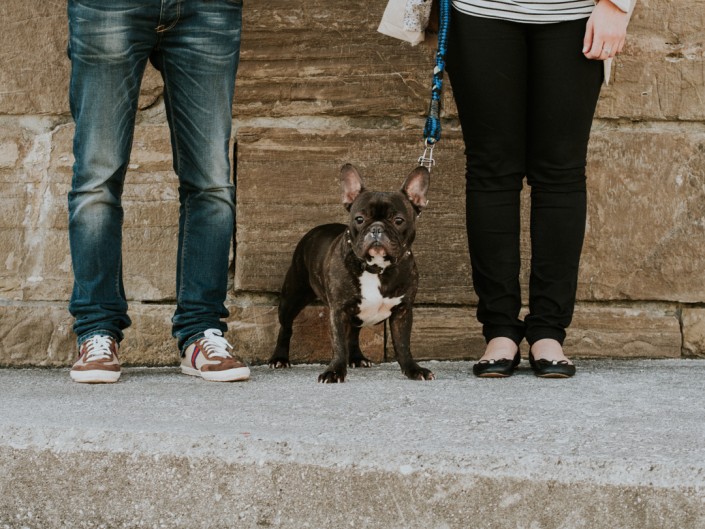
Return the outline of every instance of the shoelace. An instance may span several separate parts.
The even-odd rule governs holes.
[[[100,335],[96,335],[88,339],[86,348],[87,352],[85,360],[87,362],[105,359],[109,359],[112,355],[111,345],[112,339],[108,336]]]
[[[207,329],[204,333],[203,345],[209,356],[221,357],[222,358],[227,358],[231,357],[229,352],[232,348],[231,344],[224,338],[222,332],[217,329]]]

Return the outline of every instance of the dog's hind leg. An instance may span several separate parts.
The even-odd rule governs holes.
[[[273,368],[284,368],[290,366],[289,355],[290,342],[293,331],[293,323],[296,317],[305,306],[316,299],[316,295],[307,281],[301,281],[293,266],[289,270],[282,289],[278,312],[280,327],[276,347],[269,361],[269,366]]]

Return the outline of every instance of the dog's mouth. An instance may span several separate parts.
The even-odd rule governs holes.
[[[384,246],[379,243],[373,243],[369,248],[367,252],[368,259],[383,258],[387,257],[387,251]]]
[[[392,264],[392,259],[388,257],[387,251],[380,243],[376,243],[369,247],[366,256],[366,261],[368,266],[377,267],[381,270],[383,270]]]

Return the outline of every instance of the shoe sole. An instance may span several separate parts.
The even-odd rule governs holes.
[[[511,376],[513,375],[511,375],[498,373],[487,373],[485,374],[475,375],[476,377],[481,378],[507,378]]]
[[[206,381],[221,382],[227,382],[244,381],[250,379],[250,371],[248,367],[239,368],[216,372],[203,372],[191,367],[181,365],[181,369],[182,373],[187,375],[200,377]]]
[[[80,383],[99,384],[114,383],[119,380],[121,373],[119,372],[100,370],[93,370],[91,371],[71,371],[70,375],[73,381]]]

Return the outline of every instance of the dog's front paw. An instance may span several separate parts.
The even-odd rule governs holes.
[[[278,346],[273,353],[268,362],[269,367],[274,369],[289,368],[291,365],[289,359],[288,349],[282,348]]]
[[[341,373],[337,371],[328,369],[321,374],[318,378],[318,383],[341,383],[345,382],[346,372]]]
[[[288,360],[282,359],[276,359],[272,358],[269,362],[269,367],[275,369],[290,368],[291,366],[290,362]]]
[[[404,375],[410,379],[415,380],[434,380],[435,378],[434,373],[427,369],[417,365],[403,371]]]
[[[349,362],[349,366],[355,368],[361,367],[364,368],[368,368],[372,366],[372,362],[364,356],[360,355],[360,356],[355,358],[351,358]]]

